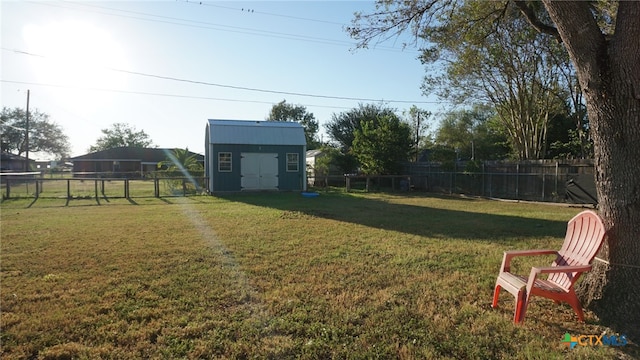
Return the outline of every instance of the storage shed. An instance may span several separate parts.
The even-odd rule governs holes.
[[[295,122],[263,121],[225,120],[211,119],[207,122],[205,140],[205,171],[210,180],[209,185],[210,192],[263,190],[306,191],[306,169],[305,164],[306,142],[303,126]]]

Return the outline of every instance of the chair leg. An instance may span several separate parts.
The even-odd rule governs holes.
[[[572,307],[578,318],[579,322],[584,322],[584,315],[582,307],[574,292],[572,291],[568,300],[567,299],[568,304]]]
[[[516,296],[516,302],[514,318],[514,324],[518,324],[523,322],[527,307],[528,303],[528,298],[526,295],[526,289],[521,289]]]
[[[492,304],[492,308],[497,308],[498,304],[499,296],[501,288],[501,286],[497,284],[496,285],[494,290],[494,294]]]
[[[574,307],[574,311],[575,311],[578,318],[579,322],[584,322],[584,314],[582,308],[580,304],[578,304]]]

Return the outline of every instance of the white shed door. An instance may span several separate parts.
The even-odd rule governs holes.
[[[242,190],[278,190],[278,158],[276,153],[241,153],[241,186]]]

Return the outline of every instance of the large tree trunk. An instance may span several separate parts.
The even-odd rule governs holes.
[[[604,323],[638,341],[640,334],[640,2],[620,2],[615,33],[609,40],[602,34],[588,7],[588,2],[555,2],[544,0],[545,6],[554,22],[575,66],[586,101],[591,134],[594,140],[596,181],[600,212],[607,230],[607,241],[594,262],[594,269],[586,275],[578,289],[583,299],[583,304],[593,309]]]

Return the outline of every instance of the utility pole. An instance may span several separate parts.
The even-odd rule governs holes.
[[[30,171],[29,164],[29,106],[30,90],[27,90],[27,94],[26,115],[26,131],[25,135],[26,153],[26,162],[25,167],[26,172]]]

